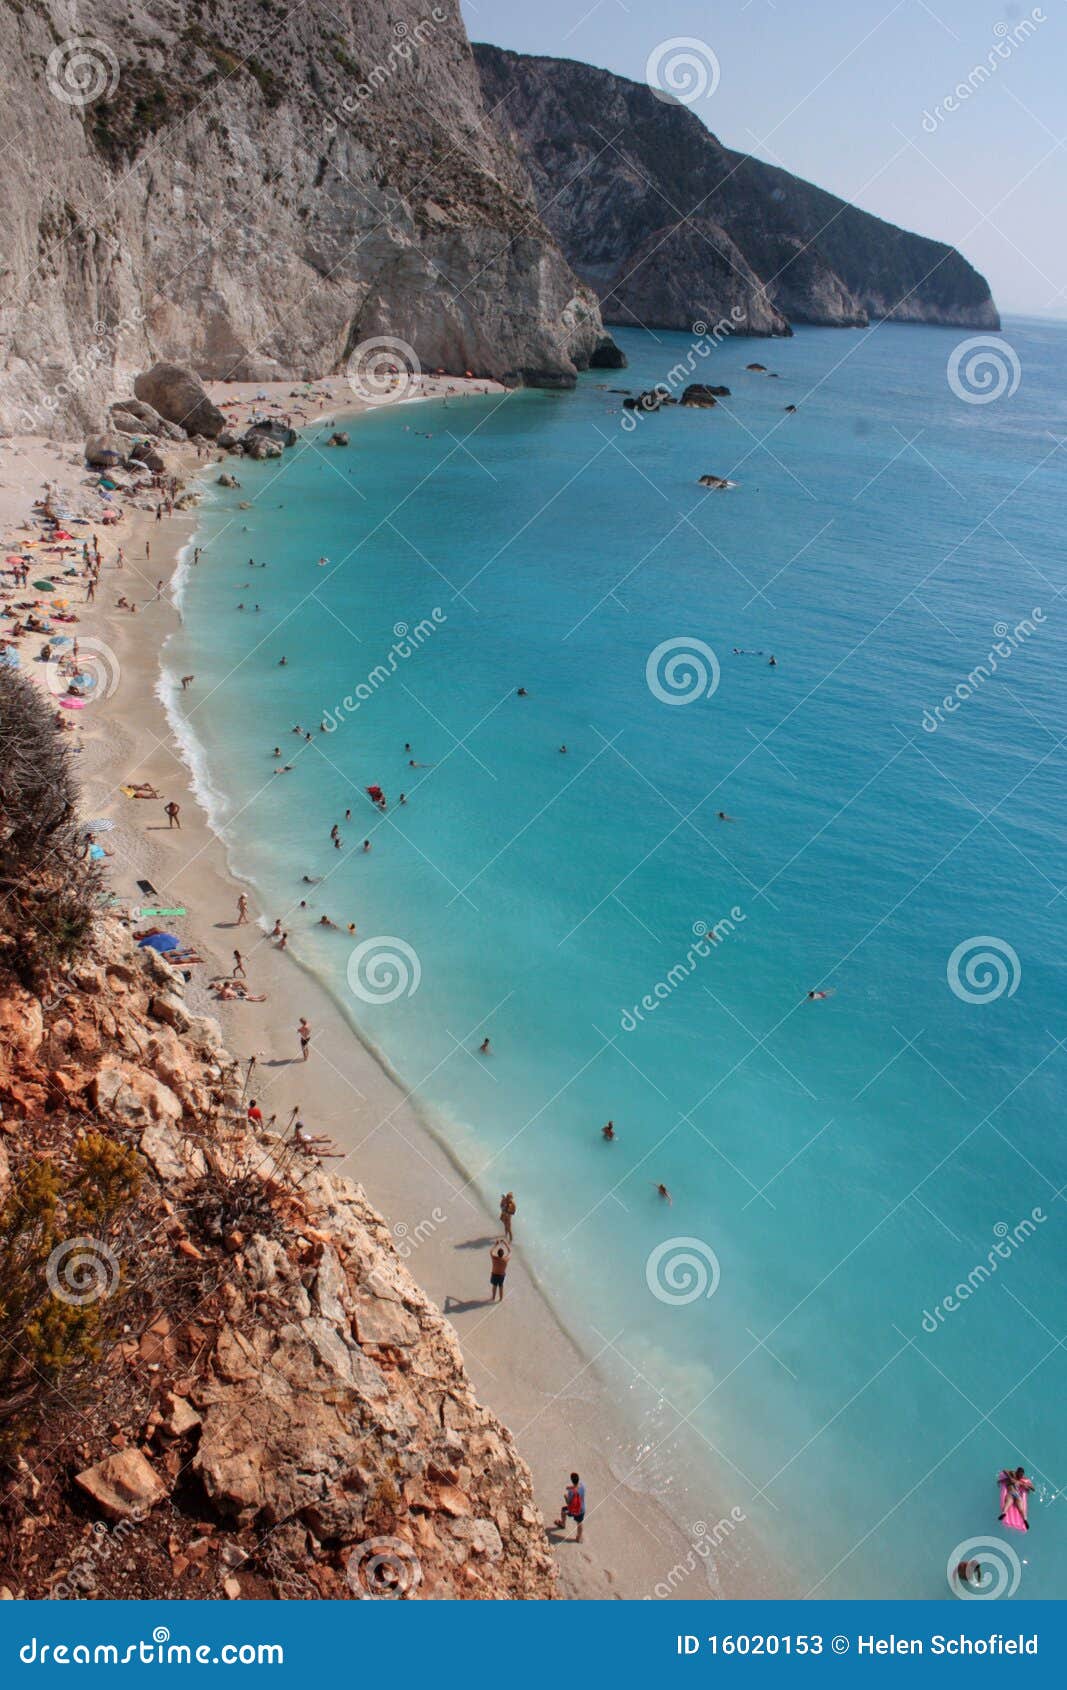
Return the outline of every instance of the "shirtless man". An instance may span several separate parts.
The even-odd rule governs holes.
[[[510,1247],[504,1239],[498,1239],[491,1249],[491,1273],[490,1282],[492,1303],[503,1302],[505,1279],[510,1256]]]

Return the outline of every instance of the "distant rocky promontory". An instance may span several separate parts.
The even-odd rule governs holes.
[[[606,323],[689,330],[695,321],[728,323],[734,333],[788,335],[792,323],[858,327],[879,319],[982,329],[999,329],[999,317],[987,283],[954,248],[898,228],[807,182],[722,145],[691,109],[620,76],[573,61],[521,55],[479,43],[474,48],[487,103],[532,178],[541,216],[577,274],[597,291]]]

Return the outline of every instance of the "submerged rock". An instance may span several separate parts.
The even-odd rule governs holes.
[[[703,384],[692,384],[685,389],[680,402],[683,407],[713,408],[717,403],[717,391]]]

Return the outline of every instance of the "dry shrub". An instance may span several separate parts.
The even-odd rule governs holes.
[[[86,942],[101,892],[100,870],[87,861],[84,835],[79,834],[76,813],[77,790],[69,750],[55,726],[52,709],[44,695],[17,670],[0,666],[0,925],[16,938],[10,959],[25,984],[32,987],[54,968],[69,963]]]

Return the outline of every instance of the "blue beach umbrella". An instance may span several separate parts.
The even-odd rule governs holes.
[[[181,941],[174,935],[166,933],[162,933],[149,936],[139,941],[139,946],[143,948],[148,947],[160,952],[168,952],[180,948]]]

